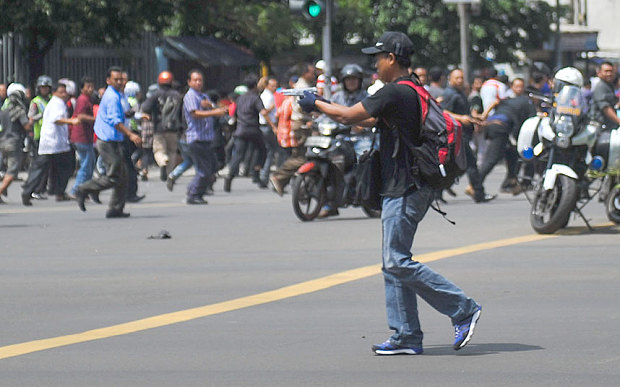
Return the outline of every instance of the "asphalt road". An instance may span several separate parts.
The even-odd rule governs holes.
[[[169,193],[158,180],[140,184],[140,190],[148,196],[142,203],[129,205],[130,219],[104,219],[105,206],[87,204],[88,211],[82,214],[75,204],[36,200],[30,209],[20,205],[18,185],[11,186],[7,204],[0,206],[0,307],[0,386],[375,386],[379,385],[566,386],[611,386],[620,384],[620,301],[620,228],[609,224],[599,203],[590,203],[584,211],[597,230],[589,233],[580,219],[573,219],[563,233],[544,238],[533,233],[528,220],[529,205],[523,196],[502,195],[491,203],[475,204],[463,194],[464,183],[457,187],[458,196],[443,207],[457,224],[453,226],[431,210],[419,228],[414,244],[414,254],[464,289],[484,307],[475,336],[464,350],[452,351],[453,330],[448,319],[420,301],[420,315],[425,337],[423,356],[378,357],[372,354],[369,347],[388,338],[380,263],[381,225],[378,219],[367,219],[359,208],[343,209],[339,217],[305,223],[294,218],[288,194],[283,199],[266,190],[259,190],[246,179],[235,179],[232,194],[222,193],[220,180],[207,206],[189,206],[182,203],[187,176]],[[502,176],[501,168],[488,181],[487,190],[495,192]],[[173,238],[164,240],[147,238],[166,229]]]

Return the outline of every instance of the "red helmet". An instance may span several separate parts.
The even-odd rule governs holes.
[[[172,84],[174,78],[172,73],[168,71],[164,71],[160,73],[158,77],[158,84],[162,85],[165,84]]]

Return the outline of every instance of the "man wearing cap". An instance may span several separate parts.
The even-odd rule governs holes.
[[[326,114],[336,121],[347,124],[375,125],[380,131],[381,177],[383,244],[383,267],[388,325],[395,332],[386,342],[371,347],[374,353],[380,355],[408,354],[414,355],[423,353],[422,338],[416,300],[418,295],[441,313],[449,316],[455,329],[454,350],[460,350],[470,341],[481,310],[480,306],[455,285],[422,263],[412,260],[411,248],[416,229],[434,198],[433,189],[411,172],[411,155],[406,145],[399,138],[406,135],[411,142],[419,142],[420,122],[419,113],[420,109],[418,95],[412,87],[396,83],[403,80],[412,80],[408,70],[414,45],[404,33],[388,31],[383,34],[375,46],[362,49],[363,53],[374,56],[379,78],[387,84],[376,93],[351,107],[347,107],[320,100],[316,95],[307,92],[299,103],[305,111],[317,110]]]

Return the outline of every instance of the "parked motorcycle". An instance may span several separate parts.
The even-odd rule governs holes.
[[[555,76],[555,98],[530,93],[530,97],[538,99],[551,106],[550,113],[545,116],[532,117],[525,121],[520,130],[517,145],[520,156],[529,163],[530,175],[520,177],[520,183],[533,187],[533,195],[527,197],[531,204],[530,223],[535,231],[542,234],[553,233],[567,225],[572,212],[577,213],[591,230],[590,225],[581,210],[599,193],[606,204],[608,217],[617,224],[620,219],[620,188],[617,171],[620,166],[620,134],[616,131],[604,131],[597,122],[589,121],[587,117],[587,106],[581,94],[582,77],[578,70],[571,68],[560,69]]]
[[[350,127],[339,124],[323,116],[314,122],[315,129],[319,134],[307,138],[305,144],[307,148],[307,162],[299,168],[292,185],[292,199],[293,209],[297,217],[303,221],[310,221],[316,218],[325,204],[329,202],[340,208],[359,205],[353,201],[355,186],[355,177],[353,172],[357,162],[354,146],[357,137],[350,136]],[[370,217],[380,217],[381,212],[362,206],[363,213]]]

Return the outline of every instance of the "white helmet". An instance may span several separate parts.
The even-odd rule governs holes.
[[[316,69],[324,71],[326,67],[326,63],[325,61],[321,59],[322,60],[317,61],[315,65],[315,67]]]
[[[136,97],[137,94],[140,93],[140,86],[137,82],[133,81],[128,81],[126,85],[125,86],[124,92],[127,97]]]
[[[10,96],[15,93],[20,92],[24,95],[21,96],[25,96],[26,92],[26,90],[24,86],[22,84],[18,83],[12,83],[8,86],[7,91],[7,96]]]
[[[67,78],[63,78],[58,80],[59,85],[60,84],[64,84],[66,88],[67,93],[71,96],[75,96],[76,94],[76,86],[75,82]]]
[[[573,67],[566,67],[557,71],[554,77],[554,81],[558,81],[580,87],[583,87],[584,82],[583,81],[583,77],[580,71]]]

